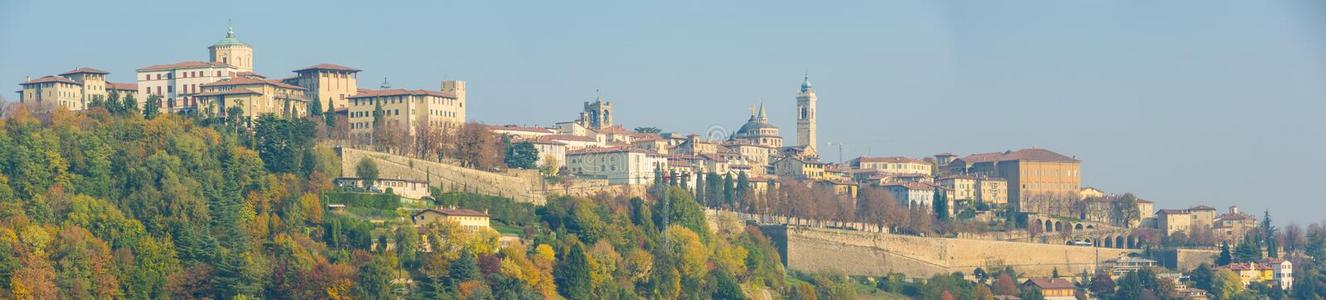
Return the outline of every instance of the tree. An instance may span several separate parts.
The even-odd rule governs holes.
[[[149,119],[153,119],[157,117],[160,113],[161,97],[157,95],[149,95],[144,108],[143,112],[145,118]]]
[[[1261,234],[1255,232],[1249,232],[1245,238],[1239,242],[1238,246],[1234,249],[1234,261],[1239,262],[1252,262],[1260,260],[1262,257],[1262,249],[1257,244],[1256,238]]]
[[[356,166],[356,176],[362,179],[365,187],[372,187],[378,178],[379,177],[379,173],[377,165],[375,161],[366,157],[360,160]]]
[[[121,103],[122,108],[121,113],[124,114],[135,114],[139,112],[139,108],[138,103],[133,94],[126,94]]]
[[[321,116],[323,112],[322,104],[319,97],[314,97],[313,101],[309,102],[307,110],[308,110],[308,115],[312,117]]]
[[[1215,262],[1216,266],[1222,266],[1227,265],[1233,262],[1233,258],[1229,243],[1226,241],[1221,243],[1221,250]]]
[[[292,119],[278,118],[270,114],[264,114],[257,120],[254,131],[255,145],[265,166],[269,171],[279,173],[289,173],[305,170],[303,157],[312,149],[316,130],[315,125],[307,119]]]
[[[1267,254],[1266,257],[1273,258],[1279,257],[1279,249],[1277,239],[1277,229],[1273,224],[1268,210],[1264,210],[1264,216],[1259,227],[1262,235],[1261,239],[1265,242],[1265,246]]]
[[[570,249],[559,261],[553,273],[558,292],[569,299],[591,299],[592,285],[590,276],[591,270],[590,261],[584,249],[583,244],[576,242],[572,242]]]
[[[1116,284],[1109,274],[1102,269],[1097,269],[1090,281],[1090,288],[1091,292],[1097,295],[1109,295],[1113,294],[1116,288]]]
[[[505,164],[511,168],[532,169],[536,167],[539,156],[538,149],[530,142],[527,141],[510,144],[506,150]]]
[[[1011,275],[1006,272],[1000,272],[993,284],[993,292],[997,295],[1016,295],[1019,293],[1017,284],[1011,276]]]
[[[1222,269],[1215,272],[1211,279],[1211,286],[1208,291],[1212,293],[1215,299],[1229,299],[1241,291],[1243,287],[1240,276],[1232,271],[1227,269]]]
[[[1190,280],[1193,282],[1193,287],[1204,290],[1211,291],[1215,273],[1215,272],[1210,266],[1205,263],[1203,263],[1189,273]]]

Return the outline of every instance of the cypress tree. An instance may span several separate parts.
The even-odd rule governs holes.
[[[589,259],[581,243],[577,242],[572,242],[570,251],[559,261],[554,272],[554,277],[558,292],[562,295],[569,299],[591,299],[592,295],[592,283],[590,277],[590,266]]]

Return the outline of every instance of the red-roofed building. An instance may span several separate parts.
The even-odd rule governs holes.
[[[873,157],[863,156],[851,160],[850,165],[856,169],[861,169],[878,170],[886,174],[894,175],[899,174],[905,174],[932,175],[933,165],[923,160],[899,156],[885,157]]]
[[[258,77],[235,77],[202,85],[202,92],[191,96],[196,99],[199,112],[209,116],[224,116],[229,117],[232,108],[238,108],[241,116],[247,121],[251,121],[262,115],[267,114],[288,118],[294,118],[306,116],[308,106],[304,89],[275,80],[265,80]]]
[[[19,99],[20,103],[47,103],[60,106],[70,110],[80,110],[87,109],[89,104],[95,101],[101,101],[108,100],[113,92],[119,99],[136,94],[120,89],[124,85],[107,82],[106,77],[110,72],[88,67],[80,67],[54,76],[45,76],[35,79],[30,79],[20,84]]]
[[[1072,216],[1072,202],[1080,198],[1081,187],[1080,166],[1081,162],[1077,159],[1044,149],[1030,148],[1014,151],[973,154],[954,160],[948,167],[948,173],[953,174],[977,175],[1007,179],[1009,194],[1008,198],[1013,208],[1020,212],[1030,212],[1064,216]]]
[[[323,63],[292,71],[299,75],[286,82],[303,87],[307,91],[310,101],[317,99],[324,111],[348,107],[348,98],[358,94],[357,77],[359,69],[333,64]]]
[[[142,99],[138,99],[139,104],[146,105],[147,99],[154,96],[160,98],[158,105],[164,112],[198,112],[198,103],[193,94],[203,93],[203,85],[236,77],[243,70],[231,65],[222,63],[195,61],[186,61],[177,63],[144,67],[137,70],[137,87]]]
[[[1076,288],[1070,280],[1061,278],[1032,278],[1025,281],[1022,286],[1027,289],[1033,289],[1039,291],[1042,296],[1047,300],[1076,300]]]
[[[386,130],[405,132],[405,137],[413,138],[420,129],[427,129],[439,132],[457,130],[466,120],[465,101],[452,92],[416,89],[359,89],[357,94],[347,98],[349,110],[347,114],[351,138],[362,143],[368,143],[374,139],[374,112],[378,109],[382,110],[382,119],[380,125]]]

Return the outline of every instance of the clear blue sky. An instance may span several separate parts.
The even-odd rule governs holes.
[[[924,156],[940,152],[971,153],[1041,146],[1083,159],[1084,183],[1112,192],[1132,191],[1167,208],[1203,203],[1222,208],[1235,203],[1250,211],[1272,210],[1280,221],[1315,222],[1326,218],[1326,154],[1326,4],[1322,1],[859,1],[597,1],[346,2],[233,1],[223,6],[185,1],[0,1],[0,78],[7,82],[6,99],[25,76],[49,75],[86,65],[112,71],[111,80],[131,82],[135,67],[206,58],[206,47],[222,37],[231,18],[240,39],[256,47],[256,71],[280,79],[298,67],[327,62],[362,68],[360,87],[376,87],[386,75],[395,87],[438,89],[440,79],[461,79],[470,82],[470,119],[490,123],[548,124],[572,119],[597,88],[616,104],[617,121],[628,126],[657,126],[668,131],[701,132],[713,124],[734,128],[746,119],[749,106],[762,100],[790,143],[794,137],[793,98],[802,73],[808,70],[819,93],[820,142],[842,142],[846,158],[860,154]],[[836,147],[823,146],[826,158],[837,160]]]

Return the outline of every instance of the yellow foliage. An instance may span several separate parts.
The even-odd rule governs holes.
[[[723,239],[716,239],[713,248],[713,257],[716,265],[735,274],[745,274],[745,261],[749,251],[745,247],[735,246]]]
[[[677,225],[670,225],[667,231],[668,238],[671,240],[671,254],[680,259],[681,264],[680,268],[682,275],[692,278],[704,278],[707,272],[706,267],[706,261],[707,257],[710,252],[706,246],[702,243],[698,235],[687,228]]]

